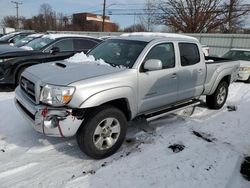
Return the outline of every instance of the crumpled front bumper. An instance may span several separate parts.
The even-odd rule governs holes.
[[[15,91],[15,102],[16,106],[21,113],[28,122],[33,126],[35,130],[39,132],[49,136],[62,137],[67,137],[74,136],[76,133],[82,122],[82,120],[79,120],[72,116],[72,109],[63,108],[55,108],[44,105],[37,105],[32,102],[26,95],[22,93],[22,92],[19,85]]]

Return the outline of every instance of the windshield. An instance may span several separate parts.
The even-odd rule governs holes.
[[[147,42],[127,40],[115,39],[111,39],[102,43],[92,50],[88,55],[92,55],[97,59],[101,59],[110,64],[113,66],[123,66],[131,68],[133,66],[139,55],[147,44]]]
[[[7,34],[1,37],[0,36],[0,41],[4,41],[8,40],[16,35],[16,33],[10,33],[12,34]]]
[[[237,50],[230,50],[230,51],[223,55],[222,57],[231,59],[236,60],[243,60],[250,61],[250,51],[245,51],[241,50],[243,51]]]
[[[40,50],[45,46],[53,42],[55,39],[54,39],[47,37],[41,37],[43,38],[38,38],[33,40],[26,45],[25,46],[29,47],[27,48],[32,48],[34,50]]]
[[[14,46],[19,47],[20,47],[28,43],[37,37],[28,36],[24,38],[15,43]]]

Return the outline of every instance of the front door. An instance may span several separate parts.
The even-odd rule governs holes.
[[[138,109],[139,113],[145,112],[157,108],[173,103],[177,100],[177,93],[178,79],[175,56],[175,52],[173,43],[161,43],[151,48],[144,60],[142,66],[143,66],[146,61],[150,59],[156,59],[161,60],[163,66],[161,70],[149,71],[145,70],[141,67],[142,70],[139,73],[139,103]]]

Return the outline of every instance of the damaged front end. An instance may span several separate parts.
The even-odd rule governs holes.
[[[83,120],[81,118],[74,114],[74,110],[72,109],[65,108],[59,107],[61,108],[56,108],[44,105],[34,105],[21,91],[20,86],[15,90],[16,98],[15,102],[18,109],[21,113],[32,125],[35,129],[37,131],[44,134],[49,136],[62,137],[68,137],[73,136],[75,135]]]
[[[51,109],[47,107],[46,107],[42,109],[39,109],[35,115],[35,129],[40,132],[49,136],[53,136],[66,137],[74,136],[80,126],[82,122],[82,120],[77,118],[76,117],[72,115],[72,110],[66,109],[59,109],[61,110],[55,109]]]

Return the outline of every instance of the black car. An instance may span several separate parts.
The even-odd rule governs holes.
[[[13,44],[17,42],[22,39],[31,34],[34,34],[34,32],[13,32],[8,34],[7,34],[1,37],[0,38],[0,44],[6,44],[11,43]]]
[[[83,52],[85,53],[102,41],[96,38],[84,36],[56,34],[48,34],[50,35],[45,35],[41,38],[36,39],[32,41],[26,46],[22,48],[18,48],[14,47],[8,45],[8,50],[3,46],[5,45],[0,45],[0,85],[17,85],[19,81],[22,72],[28,67],[37,64],[44,63],[66,59],[72,56],[78,52]]]

